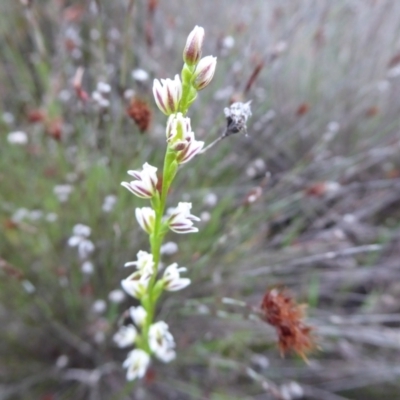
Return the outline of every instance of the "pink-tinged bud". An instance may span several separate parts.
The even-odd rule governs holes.
[[[148,207],[144,207],[142,208],[136,208],[135,212],[136,218],[139,224],[142,228],[145,231],[149,234],[153,233],[155,222],[155,212],[152,208]]]
[[[153,85],[153,94],[157,105],[160,110],[167,116],[175,113],[178,111],[179,105],[182,95],[182,86],[179,75],[176,75],[174,80],[168,79],[161,79],[161,81],[155,79]]]
[[[184,62],[190,66],[196,65],[199,61],[201,57],[203,41],[204,39],[204,30],[202,27],[196,26],[191,32],[188,37],[186,43],[183,53],[183,58]]]
[[[157,184],[158,180],[156,172],[157,168],[145,163],[143,167],[142,171],[128,171],[128,174],[132,176],[137,180],[129,182],[122,182],[121,185],[125,187],[130,191],[137,196],[141,198],[149,199],[153,197],[157,192]]]
[[[170,211],[170,215],[168,220],[168,224],[171,230],[177,233],[183,234],[193,232],[198,232],[198,228],[193,226],[193,221],[200,221],[200,219],[194,215],[190,214],[190,209],[191,211],[192,204],[187,202],[180,202],[176,208]]]
[[[196,90],[201,90],[205,88],[211,81],[214,75],[216,67],[217,58],[212,56],[206,56],[200,60],[197,66],[193,75],[193,85]]]

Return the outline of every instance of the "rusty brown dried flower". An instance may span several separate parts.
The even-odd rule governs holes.
[[[316,348],[315,342],[312,333],[312,327],[308,326],[304,321],[305,315],[305,305],[300,305],[295,302],[285,289],[276,288],[268,289],[264,297],[261,306],[263,314],[264,320],[275,328],[279,338],[279,347],[282,357],[290,350],[294,351],[306,361],[306,353]]]
[[[149,106],[146,102],[135,97],[134,96],[131,100],[129,105],[127,109],[127,113],[131,119],[135,122],[139,129],[142,133],[147,131],[150,125],[152,117],[151,111]]]

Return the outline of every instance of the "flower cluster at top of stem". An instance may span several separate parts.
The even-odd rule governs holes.
[[[187,270],[174,262],[161,271],[160,262],[161,246],[166,233],[170,230],[180,234],[189,233],[198,231],[194,224],[199,218],[191,214],[192,203],[179,202],[177,206],[166,211],[167,195],[180,165],[188,162],[201,152],[205,142],[196,140],[191,127],[191,122],[186,113],[197,96],[197,92],[209,84],[214,74],[216,66],[216,58],[211,56],[201,58],[202,47],[205,30],[197,25],[189,35],[183,53],[184,65],[180,76],[176,75],[174,79],[154,79],[153,90],[154,98],[158,107],[168,118],[166,129],[166,150],[162,178],[160,183],[157,174],[157,168],[145,162],[141,170],[127,171],[134,179],[129,182],[122,182],[122,185],[139,198],[150,200],[150,206],[135,209],[136,218],[140,226],[149,236],[151,252],[139,251],[136,261],[125,263],[126,267],[135,267],[135,271],[121,282],[122,287],[127,294],[139,300],[142,305],[128,309],[131,323],[121,326],[114,336],[115,343],[121,348],[136,346],[129,353],[122,366],[127,369],[127,380],[133,380],[144,376],[153,356],[164,362],[169,362],[175,358],[175,341],[165,321],[154,322],[157,301],[164,291],[178,291],[190,285],[190,279],[180,275]]]

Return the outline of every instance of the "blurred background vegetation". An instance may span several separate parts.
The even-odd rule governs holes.
[[[212,1],[102,0],[8,0],[0,2],[0,226],[0,399],[214,399],[306,399],[329,400],[399,398],[400,305],[400,156],[400,2],[389,0]],[[147,249],[146,236],[138,228],[133,209],[143,203],[120,187],[128,169],[138,169],[146,161],[161,167],[165,146],[165,118],[156,108],[151,94],[152,79],[171,77],[181,69],[183,43],[195,24],[206,29],[204,54],[218,56],[217,73],[211,85],[201,93],[190,114],[197,137],[209,143],[224,129],[223,108],[237,100],[252,100],[253,115],[248,126],[248,135],[232,135],[182,170],[171,193],[171,206],[181,199],[193,201],[193,214],[201,216],[200,233],[181,237],[171,234],[164,259],[188,267],[193,284],[181,293],[164,296],[158,315],[169,324],[177,342],[178,359],[170,365],[154,364],[145,381],[127,387],[121,364],[126,352],[118,350],[111,340],[122,312],[134,303],[119,290],[125,261],[134,260],[138,250]],[[308,304],[309,323],[313,326],[320,350],[310,354],[307,363],[293,353],[281,359],[274,330],[264,323],[251,319],[251,307],[259,307],[266,289],[275,285],[288,288],[297,301]],[[77,223],[91,227],[91,234],[78,249],[67,244]],[[238,299],[248,305],[226,304],[225,297]]]

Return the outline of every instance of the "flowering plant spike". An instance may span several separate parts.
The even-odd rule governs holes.
[[[119,348],[136,347],[128,353],[123,365],[127,370],[127,380],[133,380],[144,377],[153,357],[167,364],[176,357],[174,339],[165,321],[155,321],[158,298],[166,291],[171,292],[182,290],[191,284],[191,280],[184,276],[187,270],[176,263],[169,265],[161,274],[161,247],[165,236],[169,230],[181,234],[198,232],[198,228],[193,223],[201,220],[191,213],[192,204],[187,202],[179,202],[177,206],[166,211],[168,192],[177,172],[179,165],[187,163],[203,150],[204,142],[196,140],[187,112],[197,96],[197,92],[209,84],[215,72],[216,58],[211,56],[201,57],[205,30],[197,25],[188,36],[183,53],[184,64],[180,76],[176,75],[174,79],[154,79],[153,94],[156,105],[168,118],[166,125],[166,150],[161,183],[157,176],[157,168],[145,162],[141,170],[132,170],[127,173],[135,179],[129,182],[122,182],[121,185],[139,198],[150,201],[150,206],[136,208],[135,213],[139,225],[149,237],[150,252],[139,250],[136,261],[126,262],[125,267],[135,267],[134,271],[126,278],[121,281],[121,286],[127,294],[140,301],[141,305],[129,309],[130,322],[120,327],[113,339]]]

